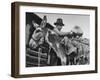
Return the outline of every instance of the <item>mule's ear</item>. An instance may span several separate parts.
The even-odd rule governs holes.
[[[45,25],[46,25],[47,21],[47,19],[46,14],[43,18],[43,20],[42,20]]]
[[[48,17],[44,16],[42,21],[40,25],[41,28],[44,28],[46,26],[47,22],[47,18]]]
[[[43,18],[43,21],[44,19],[47,23],[47,19],[46,14]]]

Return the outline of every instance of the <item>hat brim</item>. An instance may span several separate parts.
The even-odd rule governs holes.
[[[54,23],[54,25],[58,25],[63,26],[65,25],[62,23]]]

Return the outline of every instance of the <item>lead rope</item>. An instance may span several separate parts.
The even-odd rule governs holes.
[[[38,68],[40,65],[40,63],[42,50],[40,47],[38,50],[39,54],[38,52]]]
[[[48,58],[47,64],[50,64],[50,55],[51,47],[49,46]]]

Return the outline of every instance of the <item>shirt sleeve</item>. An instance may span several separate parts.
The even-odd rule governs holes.
[[[69,34],[69,32],[62,32],[60,31],[56,28],[54,28],[54,31],[60,36],[68,36]]]

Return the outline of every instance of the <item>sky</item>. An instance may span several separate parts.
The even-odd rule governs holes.
[[[65,32],[69,32],[76,26],[80,26],[81,30],[82,28],[83,33],[83,37],[85,38],[89,38],[90,36],[90,16],[88,15],[78,15],[74,14],[76,15],[72,14],[58,14],[44,13],[36,13],[39,17],[43,18],[44,15],[48,16],[47,17],[47,22],[54,26],[55,26],[54,23],[54,21],[55,23],[58,18],[62,18],[63,19],[63,23],[65,24],[62,29],[61,31]]]

